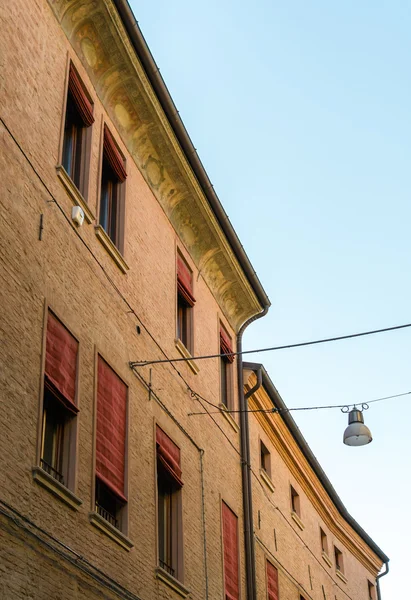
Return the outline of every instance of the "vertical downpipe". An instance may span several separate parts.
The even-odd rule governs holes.
[[[386,570],[378,575],[377,574],[376,580],[377,594],[377,598],[378,600],[382,600],[379,582],[379,579],[384,576],[388,574],[389,570],[389,566],[388,561],[384,563],[386,567]]]
[[[243,378],[242,341],[242,337],[245,330],[252,322],[266,315],[268,311],[269,306],[265,306],[263,311],[257,315],[253,316],[242,325],[237,336],[237,349],[238,354],[237,367],[240,420],[241,458],[243,506],[244,534],[245,552],[247,600],[257,600],[256,587],[255,552],[253,518],[252,498],[251,487],[250,456],[249,429],[247,408],[244,393]]]

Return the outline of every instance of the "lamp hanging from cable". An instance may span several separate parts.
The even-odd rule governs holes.
[[[369,428],[364,423],[363,410],[368,409],[368,405],[363,403],[361,411],[355,406],[348,412],[349,422],[348,427],[345,429],[343,437],[343,443],[349,446],[361,446],[369,444],[373,439]]]

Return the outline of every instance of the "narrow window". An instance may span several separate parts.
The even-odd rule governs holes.
[[[328,545],[327,536],[325,532],[320,528],[320,534],[321,546],[322,552],[328,555]]]
[[[63,143],[62,163],[65,170],[81,193],[85,195],[85,180],[87,164],[89,159],[87,136],[87,131],[94,122],[93,111],[93,105],[72,63],[70,63],[64,132]]]
[[[96,472],[95,509],[98,514],[114,527],[126,533],[126,511],[127,499],[125,493],[125,468],[127,425],[127,387],[100,355],[98,361],[97,388],[97,419],[96,442]]]
[[[182,577],[181,567],[182,543],[182,522],[181,489],[183,485],[180,461],[180,450],[163,430],[157,426],[156,431],[157,465],[157,487],[158,509],[158,551],[159,565],[171,575],[179,579]]]
[[[300,511],[300,499],[299,495],[295,489],[291,486],[290,485],[291,506],[291,510],[299,517],[301,516]]]
[[[48,474],[67,487],[72,487],[72,478],[74,466],[75,432],[75,422],[78,411],[76,393],[78,342],[58,319],[49,310],[47,322],[46,351],[44,383],[42,437],[40,465]]]
[[[225,596],[226,600],[239,600],[239,569],[238,546],[238,521],[237,517],[226,504],[222,501],[222,522],[223,544],[224,566],[224,576]]]
[[[271,476],[271,466],[270,453],[269,451],[261,440],[260,441],[260,462],[261,468],[270,478]]]
[[[343,574],[344,574],[343,554],[342,553],[338,548],[334,546],[335,566],[337,571],[338,571]]]
[[[232,386],[233,372],[233,368],[232,364],[234,360],[234,356],[230,354],[232,351],[232,342],[230,337],[221,323],[220,326],[220,354],[226,355],[220,357],[220,395],[221,403],[227,408],[232,408],[232,403],[233,391]]]
[[[278,577],[278,570],[271,562],[267,561],[266,563],[267,579],[267,592],[268,600],[279,600]]]
[[[99,222],[116,247],[121,251],[123,251],[124,186],[127,175],[125,168],[125,160],[117,146],[112,135],[106,126],[104,126],[103,156],[101,186],[99,218]]]
[[[292,512],[296,513],[299,517],[300,515],[300,500],[299,495],[295,489],[291,486],[290,487],[291,507]]]
[[[369,580],[368,583],[368,592],[369,600],[376,600],[375,587]]]
[[[192,310],[195,303],[195,299],[193,295],[193,279],[191,270],[179,253],[177,259],[177,339],[180,340],[188,351],[192,353]]]

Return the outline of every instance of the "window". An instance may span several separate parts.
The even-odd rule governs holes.
[[[321,548],[322,552],[328,555],[328,545],[327,536],[325,532],[320,528],[320,532]]]
[[[224,327],[220,323],[220,354],[224,354],[228,356],[220,356],[220,393],[221,403],[227,408],[232,408],[232,397],[233,393],[232,386],[233,371],[232,364],[234,360],[234,356],[229,354],[232,352],[232,344],[231,339]]]
[[[271,460],[270,453],[262,441],[260,439],[260,462],[261,468],[270,478],[271,476]]]
[[[271,562],[267,561],[266,563],[267,579],[267,596],[268,600],[279,600],[278,579],[278,570]]]
[[[342,553],[338,548],[334,546],[335,566],[337,571],[338,571],[343,574],[344,574],[344,570],[343,557]]]
[[[46,348],[43,407],[42,434],[40,465],[49,475],[67,487],[72,487],[75,440],[75,422],[78,411],[77,404],[76,389],[78,342],[58,319],[49,310],[47,321]]]
[[[291,510],[299,517],[301,516],[300,505],[300,499],[299,495],[296,491],[292,486],[290,486],[291,506]]]
[[[222,502],[222,523],[223,545],[224,567],[224,574],[225,600],[239,600],[239,568],[238,545],[238,518],[225,502]]]
[[[187,264],[179,253],[177,259],[177,337],[189,352],[192,352],[192,309],[195,303],[195,299],[193,295],[193,289],[192,272]]]
[[[125,467],[127,428],[127,387],[101,356],[98,356],[97,391],[96,461],[95,511],[114,527],[125,533],[127,528],[126,513],[127,498],[125,494]]]
[[[157,466],[157,493],[158,515],[158,553],[159,565],[171,575],[181,580],[182,574],[182,513],[181,490],[183,483],[181,479],[180,450],[163,430],[157,426],[156,431]]]
[[[125,168],[125,160],[117,146],[112,135],[106,126],[104,126],[103,153],[99,218],[99,223],[116,247],[122,252],[123,250],[123,227],[124,205],[124,185],[127,175]]]
[[[368,583],[368,592],[369,600],[376,600],[375,587],[369,580]]]
[[[93,112],[93,105],[72,63],[70,63],[67,99],[63,142],[62,163],[65,170],[81,193],[85,196],[86,188],[86,170],[89,158],[88,145],[89,140],[88,131],[94,121]]]

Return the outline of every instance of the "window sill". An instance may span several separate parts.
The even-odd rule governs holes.
[[[89,519],[90,523],[113,540],[127,551],[130,551],[134,546],[131,540],[97,513],[95,512],[89,512]]]
[[[327,554],[323,551],[322,552],[322,558],[325,562],[330,568],[332,567],[332,563],[330,559]]]
[[[188,359],[186,362],[194,373],[195,374],[199,373],[199,368],[193,359],[190,353],[186,347],[180,339],[175,339],[175,345],[177,349],[182,356],[184,358]]]
[[[347,583],[348,580],[347,579],[345,576],[340,570],[336,569],[336,573],[337,577],[338,577],[345,583]]]
[[[304,526],[305,527],[299,516],[293,510],[291,513],[291,517],[297,525],[301,530],[304,530]]]
[[[74,204],[81,207],[84,211],[85,219],[90,225],[95,219],[95,217],[83,196],[74,183],[62,165],[57,165],[56,168],[57,175],[61,182],[65,188]]]
[[[240,432],[239,431],[239,427],[237,423],[230,413],[226,406],[220,402],[219,407],[223,415],[228,422],[236,433]]]
[[[129,270],[129,268],[122,255],[114,244],[101,225],[96,225],[95,230],[96,236],[112,258],[117,265],[124,274]]]
[[[267,472],[263,469],[260,469],[260,475],[263,480],[270,490],[270,491],[274,493],[275,492],[275,488],[273,483],[272,482],[270,477]]]
[[[185,598],[190,594],[190,590],[189,590],[180,582],[166,571],[160,567],[157,567],[155,571],[156,578],[163,582],[183,598]]]
[[[37,466],[32,468],[32,475],[34,481],[46,489],[59,499],[65,503],[71,508],[77,511],[83,502],[79,498],[67,488],[50,475],[39,466]]]

